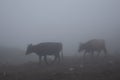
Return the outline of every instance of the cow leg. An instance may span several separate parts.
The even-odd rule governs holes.
[[[47,55],[45,55],[44,58],[45,63],[48,64]]]
[[[58,63],[60,63],[60,55],[59,54],[57,55]]]
[[[107,55],[107,51],[105,47],[104,50],[105,58]]]
[[[41,64],[41,60],[42,56],[39,56],[39,64]]]
[[[47,54],[46,56],[45,54],[44,59],[47,65],[48,64],[53,64],[56,60],[57,62],[57,58],[59,61],[59,59],[58,55],[54,55],[55,57],[53,61],[49,63],[47,58]]]
[[[88,53],[88,51],[85,51],[83,55],[83,58],[82,63],[85,64],[86,64],[87,61],[86,56]]]
[[[53,62],[53,64],[56,60],[59,64],[60,60],[60,56],[61,55],[57,54],[53,56],[55,56],[55,58]]]
[[[94,56],[94,51],[90,51],[91,56],[92,60]]]
[[[101,51],[98,51],[97,56],[98,58],[100,55]]]
[[[87,52],[85,51],[83,55],[84,60],[85,59]]]
[[[51,64],[52,64],[57,60],[57,56],[55,55],[54,54],[54,59]]]

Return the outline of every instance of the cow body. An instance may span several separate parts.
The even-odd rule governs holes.
[[[92,56],[96,50],[97,53],[98,51],[98,57],[101,52],[101,51],[105,51],[104,52],[106,56],[107,52],[105,45],[105,41],[102,39],[94,39],[89,41],[85,43],[84,43],[79,46],[79,51],[78,49],[79,52],[84,51],[84,58],[86,54],[87,53],[91,53]]]
[[[51,55],[55,56],[55,61],[57,58],[60,62],[60,51],[62,53],[62,57],[63,57],[62,48],[62,43],[54,42],[43,42],[45,43],[41,43],[37,45],[32,45],[32,44],[27,47],[26,55],[27,54],[32,53],[36,53],[39,57],[39,63],[41,61],[41,57],[44,56],[44,60],[46,61],[47,64],[47,57],[46,59],[47,55]]]

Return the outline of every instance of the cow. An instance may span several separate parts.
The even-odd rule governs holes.
[[[86,54],[86,53],[90,53],[91,55],[92,56],[93,56],[95,51],[99,53],[98,54],[97,56],[99,56],[102,50],[103,52],[104,50],[105,57],[107,54],[107,50],[105,45],[105,41],[102,39],[91,39],[93,40],[89,40],[88,42],[80,44],[78,51],[79,52],[84,51],[84,55],[83,55],[85,58]]]
[[[40,43],[36,45],[31,45],[33,44],[28,45],[26,52],[26,56],[27,55],[31,53],[36,53],[39,57],[39,63],[41,63],[41,57],[43,56],[46,63],[48,64],[47,59],[47,55],[51,55],[55,56],[55,58],[53,62],[57,60],[59,61],[57,62],[60,62],[60,58],[62,59],[63,59],[63,48],[62,43],[58,42],[42,42],[44,43]],[[61,54],[61,58],[60,56],[60,52]]]

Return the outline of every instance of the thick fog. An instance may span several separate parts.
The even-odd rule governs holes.
[[[37,44],[43,42],[62,42],[64,47],[64,54],[76,54],[77,52],[78,46],[80,42],[85,42],[92,39],[104,39],[106,42],[107,48],[109,49],[109,53],[111,51],[119,50],[120,48],[120,37],[119,39],[120,33],[120,8],[119,10],[120,5],[120,1],[118,0],[0,0],[0,46],[5,46],[14,48],[19,48],[25,50],[26,50],[27,45],[31,43],[33,44]]]

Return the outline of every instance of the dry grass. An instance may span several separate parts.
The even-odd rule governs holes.
[[[40,64],[33,62],[27,63],[20,65],[0,65],[0,80],[120,80],[120,56],[114,56],[115,55],[111,56],[110,58],[110,56],[106,58],[106,59],[102,57],[98,58],[91,59],[87,58],[86,60],[79,59],[75,57],[65,57],[63,62],[59,64],[48,65],[44,64],[44,63],[40,65]]]

